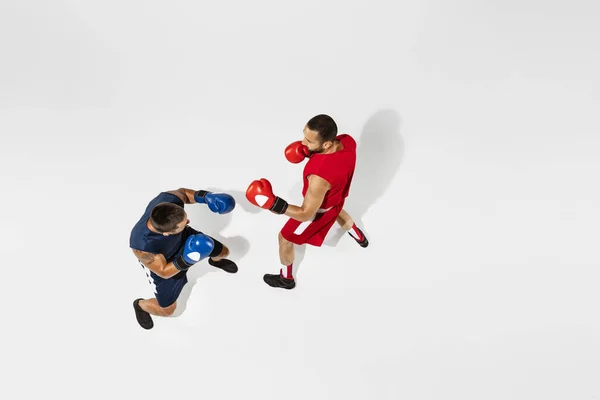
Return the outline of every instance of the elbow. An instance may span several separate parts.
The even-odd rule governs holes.
[[[162,271],[158,272],[154,272],[156,275],[163,279],[168,279],[168,278],[164,272]]]
[[[168,279],[173,276],[173,274],[169,274],[165,269],[161,269],[161,270],[155,272],[155,274],[159,276],[160,278],[164,279]]]
[[[300,217],[300,222],[307,222],[313,220],[315,213],[309,213],[303,212]]]

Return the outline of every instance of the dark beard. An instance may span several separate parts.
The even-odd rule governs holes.
[[[309,150],[311,157],[314,154],[319,154],[324,152],[325,150],[322,145],[321,147],[315,150]]]

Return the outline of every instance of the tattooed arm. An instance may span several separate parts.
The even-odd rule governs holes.
[[[136,249],[132,249],[135,256],[149,269],[156,274],[162,278],[167,279],[175,275],[181,271],[174,266],[173,262],[167,263],[165,257],[161,254],[155,254],[142,251]]]

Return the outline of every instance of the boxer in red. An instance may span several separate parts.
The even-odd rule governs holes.
[[[265,178],[253,181],[247,189],[246,197],[252,204],[277,214],[284,214],[290,218],[279,233],[279,253],[282,266],[279,274],[266,274],[263,279],[269,286],[290,289],[295,288],[295,280],[292,273],[294,258],[294,245],[310,244],[319,248],[336,220],[361,247],[368,247],[368,241],[364,234],[356,225],[350,216],[343,208],[345,200],[349,193],[356,162],[356,142],[350,135],[344,134],[338,135],[336,122],[329,115],[317,115],[309,120],[304,129],[304,139],[288,145],[284,153],[289,162],[298,163],[308,158],[303,174],[303,202],[301,206],[289,204],[283,199],[273,194],[271,183]]]

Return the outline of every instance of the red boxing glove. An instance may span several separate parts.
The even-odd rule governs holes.
[[[301,141],[297,141],[288,145],[285,150],[285,156],[288,161],[292,163],[298,163],[302,162],[305,158],[310,156],[310,152],[307,147],[303,145]]]
[[[266,178],[262,178],[259,180],[254,180],[247,189],[246,194],[246,198],[253,204],[264,209],[267,209],[278,214],[284,214],[288,207],[288,203],[284,200],[274,195],[272,189],[271,183]]]

